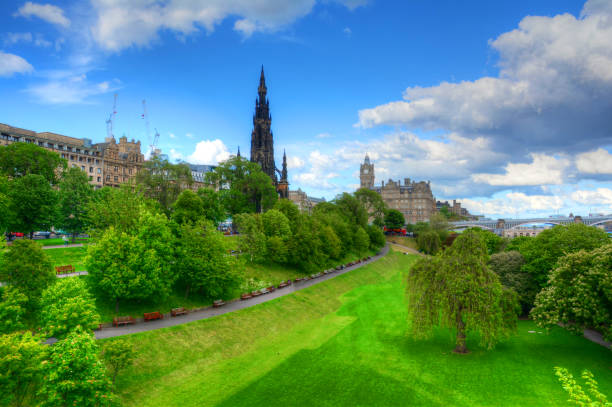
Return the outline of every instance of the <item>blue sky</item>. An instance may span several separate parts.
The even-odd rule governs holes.
[[[459,199],[470,211],[493,217],[508,217],[612,211],[612,1],[603,0],[575,1],[503,1],[261,0],[220,0],[198,1],[160,0],[89,0],[44,2],[5,1],[0,4],[0,102],[0,122],[37,131],[49,131],[103,141],[114,94],[118,93],[115,133],[148,142],[142,115],[142,99],[146,99],[151,131],[156,128],[161,134],[159,146],[175,160],[213,164],[240,149],[247,156],[260,66],[265,65],[277,157],[287,150],[291,186],[328,199],[343,191],[353,191],[358,183],[358,167],[367,151],[376,165],[376,183],[391,178],[429,180],[438,199]]]

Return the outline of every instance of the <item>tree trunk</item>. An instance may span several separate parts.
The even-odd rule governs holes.
[[[190,290],[190,284],[187,284],[186,288],[185,297],[187,300]]]
[[[465,324],[462,318],[461,308],[456,314],[457,333],[456,340],[456,347],[454,350],[455,353],[463,354],[470,353],[466,346],[466,341]]]
[[[118,314],[119,310],[119,302],[118,298],[116,298],[115,305],[115,313]]]

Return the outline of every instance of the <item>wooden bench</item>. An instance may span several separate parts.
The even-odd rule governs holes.
[[[55,266],[56,274],[62,274],[73,273],[76,271],[75,270],[74,266],[70,265],[65,265],[63,266]]]
[[[256,297],[263,294],[262,293],[262,292],[258,290],[253,291],[251,293],[252,297]]]
[[[251,293],[243,293],[241,296],[241,300],[246,300],[252,298],[252,297]]]
[[[289,286],[289,284],[287,282],[283,281],[278,285],[278,287],[279,289]]]
[[[143,314],[144,316],[144,320],[145,322],[153,320],[162,319],[164,318],[163,314],[158,311],[154,311],[156,312],[145,313]]]
[[[135,322],[135,320],[130,316],[118,316],[113,319],[113,326],[118,327],[122,325],[127,325],[136,323]]]
[[[270,286],[266,288],[268,292],[272,292],[276,290],[276,288],[273,284],[272,286]]]
[[[216,308],[220,307],[226,304],[225,303],[222,299],[217,300],[213,301],[213,307]]]
[[[187,309],[183,307],[178,307],[180,308],[173,308],[171,311],[171,316],[174,317],[181,315],[184,315],[188,313],[188,311]]]

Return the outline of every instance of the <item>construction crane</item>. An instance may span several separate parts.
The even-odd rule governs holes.
[[[143,108],[143,112],[142,117],[145,121],[146,135],[149,142],[150,152],[150,157],[154,157],[160,153],[160,151],[157,151],[156,147],[160,136],[156,128],[155,133],[153,140],[151,142],[150,129],[148,115],[146,105],[146,100],[142,101]]]
[[[119,96],[115,92],[114,97],[113,109],[109,117],[110,118],[106,120],[107,130],[107,141],[110,141],[110,139],[114,138],[113,127],[114,118],[117,112],[116,109],[117,96]]]

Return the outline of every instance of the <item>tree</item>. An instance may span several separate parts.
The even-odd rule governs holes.
[[[511,296],[505,296],[498,278],[487,266],[488,257],[486,247],[478,234],[468,231],[459,236],[450,248],[435,257],[420,258],[409,272],[407,290],[409,304],[408,309],[412,322],[412,335],[418,338],[429,336],[436,325],[457,329],[455,353],[467,353],[466,334],[474,330],[480,334],[481,344],[491,348],[501,338],[509,334],[516,325],[516,314],[509,311],[517,306],[511,302]]]
[[[370,249],[376,250],[386,245],[386,240],[384,235],[380,227],[373,225],[368,225],[367,232],[369,237],[370,243]]]
[[[167,160],[163,160],[157,156],[153,156],[150,160],[146,161],[136,177],[136,182],[142,189],[145,196],[158,202],[163,211],[169,216],[172,206],[181,192],[186,188],[190,187],[193,182],[191,171],[188,165],[184,164],[171,164]]]
[[[266,237],[263,231],[263,227],[259,215],[255,214],[245,214],[247,213],[234,216],[234,221],[238,227],[240,234],[238,246],[240,251],[248,254],[251,262],[261,261],[265,258],[266,250]]]
[[[359,225],[355,233],[354,246],[356,253],[360,256],[364,254],[367,250],[369,248],[370,242],[367,232]]]
[[[202,199],[197,194],[190,190],[186,189],[180,193],[173,206],[172,218],[177,224],[190,223],[195,223],[204,217],[204,209]]]
[[[441,244],[439,234],[432,230],[428,230],[420,233],[417,237],[417,244],[418,250],[426,254],[435,255],[440,249]]]
[[[447,218],[443,215],[438,213],[433,213],[429,220],[429,229],[437,233],[440,238],[440,242],[443,242],[447,239],[449,232],[448,233],[449,225]]]
[[[46,347],[41,344],[41,338],[34,336],[29,331],[0,335],[0,405],[22,406],[27,405],[37,405],[36,400],[30,400],[41,382],[42,376],[41,366],[46,355]]]
[[[342,243],[332,228],[328,225],[321,227],[320,237],[321,245],[322,250],[326,253],[329,258],[337,260],[342,257]]]
[[[337,206],[340,212],[347,220],[350,224],[363,227],[366,227],[368,223],[368,214],[361,201],[351,194],[343,193],[340,197],[334,200],[335,205]]]
[[[312,217],[304,217],[299,227],[293,235],[292,238],[288,243],[288,248],[289,252],[288,261],[303,270],[309,272],[313,272],[317,270],[317,264],[322,265],[327,259],[324,252],[321,249],[321,242],[318,237],[318,223],[314,222]]]
[[[163,298],[167,296],[176,277],[174,267],[175,258],[174,251],[174,238],[170,230],[167,218],[162,214],[154,214],[143,209],[137,219],[138,227],[130,234],[117,230],[112,226],[105,231],[95,244],[88,247],[88,253],[85,261],[91,282],[93,287],[109,298],[115,300],[115,308],[118,313],[119,300],[128,299],[146,299],[156,297]]]
[[[42,291],[56,279],[51,263],[46,255],[39,245],[35,242],[30,240],[23,239],[17,240],[9,247],[0,260],[0,280],[19,289],[28,299],[28,309],[36,308],[38,304]]]
[[[588,395],[580,386],[566,368],[558,367],[554,367],[555,373],[561,383],[564,390],[568,393],[570,397],[568,401],[582,407],[608,407],[612,406],[612,403],[609,403],[606,396],[602,393],[599,390],[597,381],[595,381],[594,376],[590,371],[586,370],[583,371],[581,376],[588,388]]]
[[[271,209],[264,213],[261,217],[263,229],[264,232],[267,237],[276,236],[280,237],[282,239],[288,239],[291,235],[291,227],[288,218],[280,211],[275,209]]]
[[[56,224],[59,228],[72,234],[73,240],[77,234],[85,230],[87,219],[87,207],[93,195],[93,189],[89,182],[86,173],[77,168],[71,168],[64,173],[62,179],[59,184],[59,191],[58,196],[59,200],[58,217]]]
[[[129,185],[124,184],[117,188],[105,187],[95,191],[92,198],[87,207],[87,222],[91,232],[95,235],[99,235],[105,230],[112,226],[115,230],[123,232],[131,232],[137,228],[138,220],[138,214],[144,209],[154,212],[156,208],[152,201],[144,197],[140,192],[136,191]]]
[[[9,193],[10,189],[10,183],[8,179],[4,176],[0,175],[0,233],[3,234],[9,231],[9,227],[11,223],[15,216],[12,212],[11,202]]]
[[[270,177],[262,171],[259,164],[251,162],[241,157],[233,157],[221,163],[212,171],[206,174],[206,179],[209,184],[219,186],[221,199],[223,206],[231,216],[242,213],[259,213],[272,207],[275,203],[277,199],[277,193]]]
[[[95,302],[83,280],[76,278],[65,278],[58,281],[44,290],[42,294],[40,319],[41,325],[48,337],[54,337],[60,339],[64,337],[69,333],[76,329],[91,330],[96,328],[100,318],[96,310]]]
[[[214,299],[227,297],[240,283],[240,277],[237,273],[234,257],[228,255],[228,248],[226,239],[214,226],[211,221],[201,221],[196,224],[184,223],[180,228],[180,236],[177,260],[177,270],[180,278],[186,287],[186,298],[192,289],[201,293],[208,298]]]
[[[521,269],[532,274],[539,287],[546,287],[550,272],[555,266],[558,260],[562,257],[567,254],[576,252],[580,250],[585,250],[589,251],[609,243],[609,238],[606,232],[600,229],[582,224],[573,224],[566,226],[558,226],[542,231],[538,236],[521,240],[521,244],[518,249],[525,259],[525,263]]]
[[[392,229],[397,229],[402,228],[405,224],[405,220],[403,214],[399,211],[395,209],[389,209],[386,213],[384,219],[384,223],[387,228]]]
[[[513,290],[517,293],[520,306],[522,311],[522,315],[527,315],[533,306],[536,294],[540,291],[534,280],[532,275],[521,270],[524,260],[521,254],[517,251],[510,251],[508,252],[502,252],[493,254],[490,259],[489,266],[498,276],[502,285]]]
[[[289,221],[290,226],[292,231],[295,231],[299,224],[301,215],[298,207],[293,202],[288,199],[278,199],[275,204],[273,208],[281,212],[286,216]]]
[[[133,365],[135,354],[135,350],[133,344],[126,340],[120,339],[116,339],[104,344],[101,354],[106,365],[111,374],[113,387],[115,385],[117,376],[119,372]]]
[[[271,236],[266,239],[266,257],[273,262],[279,264],[283,264],[287,262],[288,252],[287,242],[283,238],[279,236]]]
[[[567,329],[575,333],[582,334],[584,328],[593,327],[602,331],[606,339],[612,340],[612,288],[612,243],[591,251],[581,251],[564,256],[558,262],[556,268],[552,271],[548,285],[537,295],[531,315],[539,326],[547,327],[560,323]]]
[[[64,339],[59,341],[52,346],[48,360],[43,363],[43,369],[44,379],[38,395],[42,398],[41,406],[46,407],[75,406],[90,407],[115,406],[115,399],[111,392],[111,385],[106,375],[104,366],[98,359],[98,348],[91,334],[79,331],[73,331]]]
[[[25,307],[28,300],[26,296],[20,292],[18,288],[12,286],[8,286],[3,289],[2,296],[2,302],[0,302],[0,334],[5,334],[17,331],[23,330],[25,327],[23,323],[23,319],[25,315],[26,309]]]
[[[57,195],[49,183],[43,176],[34,174],[29,174],[11,181],[10,185],[9,196],[11,204],[11,212],[15,215],[11,223],[12,230],[30,234],[29,235],[31,239],[33,236],[33,232],[39,230],[49,230],[54,223],[56,217],[57,201]]]
[[[213,222],[216,227],[227,218],[226,211],[221,200],[221,196],[218,192],[211,188],[199,188],[197,193],[203,203],[204,217],[209,220]]]
[[[380,227],[384,225],[385,212],[387,211],[387,206],[378,192],[365,188],[361,188],[356,191],[354,195],[361,203],[368,213],[368,219],[371,219],[373,224]]]
[[[479,234],[484,241],[487,247],[488,254],[491,255],[500,251],[504,241],[501,237],[490,231],[486,230],[476,227],[472,228],[467,229]]]
[[[61,169],[66,168],[66,160],[62,158],[56,153],[30,143],[13,143],[6,146],[0,146],[0,173],[14,179],[28,175],[34,174],[42,176],[48,183],[56,184],[58,180],[58,175],[61,171]]]

